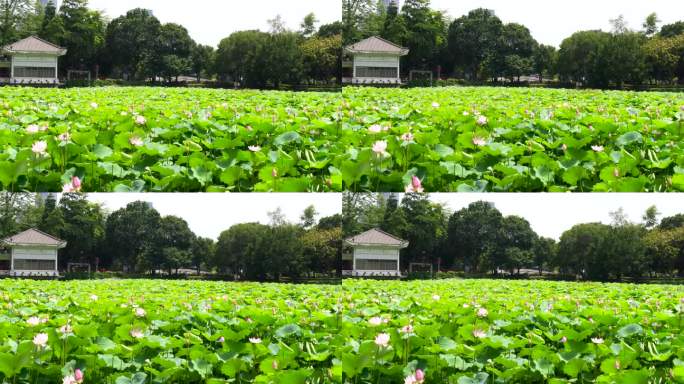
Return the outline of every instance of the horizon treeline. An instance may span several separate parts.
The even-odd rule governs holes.
[[[88,0],[63,0],[58,9],[51,0],[45,7],[39,0],[13,0],[0,2],[0,47],[33,35],[68,49],[67,54],[60,58],[60,73],[63,77],[68,70],[87,70],[99,75],[130,80],[177,81],[179,76],[194,76],[198,80],[216,78],[222,82],[230,82],[249,87],[279,86],[284,83],[293,84],[334,83],[339,73],[339,55],[341,44],[341,22],[320,25],[313,13],[306,15],[296,31],[287,29],[279,15],[268,21],[272,30],[265,32],[255,30],[234,32],[215,47],[200,44],[194,41],[185,27],[175,23],[161,23],[149,9],[136,8],[109,21],[101,12],[89,8]]]
[[[574,278],[599,281],[616,280],[626,277],[636,278],[660,276],[684,276],[684,213],[661,219],[656,206],[649,208],[639,224],[629,221],[622,210],[611,212],[612,223],[578,223],[564,232],[558,241],[538,235],[524,217],[503,215],[492,202],[480,201],[454,212],[449,211],[445,206],[431,201],[428,194],[407,194],[401,199],[395,194],[345,193],[343,199],[343,238],[374,228],[378,228],[409,241],[409,246],[401,253],[402,270],[407,270],[410,263],[429,263],[441,270],[463,271],[472,274],[519,275],[521,269],[533,269],[539,273],[551,273]]]
[[[473,81],[518,81],[522,76],[535,75],[541,80],[557,78],[560,82],[598,88],[655,83],[669,84],[676,81],[684,85],[684,20],[662,26],[657,14],[646,15],[640,30],[631,29],[616,8],[616,18],[611,20],[612,30],[607,32],[598,30],[578,31],[565,39],[559,47],[542,44],[535,40],[526,26],[518,23],[504,23],[492,9],[479,8],[455,19],[448,17],[444,12],[431,8],[430,0],[404,0],[399,8],[394,1],[386,8],[383,1],[371,0],[343,0],[343,42],[345,46],[361,39],[376,35],[411,49],[409,54],[402,58],[402,71],[406,74],[411,70],[423,70],[440,71],[442,76]]]
[[[288,222],[279,209],[269,213],[270,223],[242,223],[234,225],[222,232],[217,240],[202,237],[195,234],[183,218],[175,216],[163,216],[148,202],[136,201],[112,212],[107,211],[102,205],[89,201],[86,194],[63,194],[58,202],[53,193],[45,195],[26,193],[0,192],[0,240],[25,230],[35,228],[66,241],[68,246],[59,253],[59,270],[64,271],[69,262],[86,263],[101,270],[121,271],[131,274],[155,274],[162,271],[172,275],[180,269],[191,269],[225,275],[237,280],[277,281],[284,276],[292,278],[320,275],[335,276],[341,243],[341,214],[321,218],[313,205],[306,208],[297,223]]]

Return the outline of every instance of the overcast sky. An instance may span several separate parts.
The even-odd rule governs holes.
[[[607,31],[611,29],[609,21],[623,14],[631,29],[640,29],[645,18],[652,12],[656,12],[665,24],[684,19],[684,2],[680,0],[573,0],[569,1],[509,0],[431,0],[432,7],[441,10],[446,10],[451,18],[459,17],[471,10],[480,7],[492,9],[505,22],[515,22],[520,23],[528,27],[535,38],[541,43],[559,46],[563,39],[580,30],[602,29]]]
[[[277,15],[281,15],[287,27],[296,30],[305,16],[310,12],[314,12],[321,24],[330,23],[341,19],[341,0],[194,0],[190,1],[178,0],[89,0],[90,7],[102,11],[111,19],[115,18],[134,8],[142,8],[151,9],[156,17],[163,23],[173,22],[185,26],[194,40],[200,43],[215,46],[224,38],[238,30],[257,29],[266,31],[270,28],[266,20],[273,19]]]
[[[662,214],[661,218],[677,214],[684,213],[684,197],[680,194],[665,194],[647,193],[639,194],[599,193],[573,194],[567,193],[545,194],[538,193],[526,194],[515,194],[511,193],[499,194],[436,194],[430,194],[432,201],[446,203],[449,209],[455,211],[467,207],[470,203],[481,200],[492,202],[505,216],[514,215],[523,217],[529,221],[533,229],[541,236],[559,239],[562,233],[578,223],[601,222],[607,224],[611,223],[609,213],[622,207],[630,220],[634,222],[641,222],[641,218],[648,207],[655,205]]]
[[[175,194],[157,193],[142,194],[128,193],[90,193],[88,199],[95,202],[103,203],[106,209],[111,212],[124,207],[129,203],[140,200],[151,202],[156,210],[163,216],[172,215],[181,217],[187,221],[192,231],[199,236],[217,239],[221,232],[235,224],[253,222],[269,223],[268,212],[274,211],[280,207],[288,220],[294,223],[299,222],[299,217],[307,206],[314,205],[319,214],[318,219],[337,214],[341,214],[341,194],[329,193],[324,194],[304,193],[293,194],[287,193],[250,193],[236,194],[202,193]]]

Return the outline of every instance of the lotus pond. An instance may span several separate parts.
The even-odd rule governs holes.
[[[661,191],[684,190],[684,93],[665,93],[477,87],[473,88],[431,88],[397,89],[345,88],[344,133],[350,148],[340,166],[346,188],[352,190],[409,191],[418,189],[432,192],[479,191]]]
[[[445,280],[439,281],[392,282],[345,281],[344,342],[339,345],[345,383],[455,383],[459,384],[522,383],[684,383],[684,287],[674,286],[486,280]]]
[[[339,121],[340,93],[307,93],[158,88],[114,88],[44,89],[4,87],[0,91],[0,187],[6,189],[36,191],[61,191],[69,186],[74,177],[80,178],[79,188],[86,192],[127,191],[319,191],[342,190],[341,172],[335,166],[337,157],[345,148],[335,141],[341,127]]]
[[[0,90],[0,188],[12,190],[43,191],[219,191],[407,191],[669,191],[684,190],[684,94],[495,88],[432,88],[398,89],[345,88],[343,93],[306,93],[159,88],[93,88],[57,90],[7,87]]]
[[[64,282],[1,280],[0,289],[0,382],[9,383],[166,383],[325,383],[342,381],[338,347],[345,341],[340,332],[342,320],[338,302],[341,297],[341,286],[323,286],[243,284],[200,282],[127,280]]]

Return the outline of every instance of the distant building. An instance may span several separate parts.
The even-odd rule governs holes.
[[[66,49],[34,36],[31,36],[0,48],[0,83],[23,84],[55,84],[59,83],[58,76],[58,58],[66,54]]]
[[[400,71],[400,58],[409,53],[409,49],[395,44],[378,36],[374,36],[343,48],[347,60],[343,60],[343,83],[352,84],[401,84]]]
[[[51,2],[55,5],[54,6],[58,8],[59,6],[59,0],[40,0],[41,3],[43,7],[47,6],[49,2],[53,1]]]
[[[55,277],[59,275],[58,268],[58,250],[66,247],[67,242],[35,229],[30,229],[23,232],[7,238],[0,241],[0,248],[8,249],[9,253],[0,253],[0,273],[7,275],[19,277],[35,277],[44,276]]]
[[[400,4],[400,1],[398,0],[382,0],[385,7],[386,8],[387,8],[392,4],[393,4],[398,8]]]
[[[354,277],[401,277],[400,264],[400,250],[408,247],[409,242],[387,233],[379,229],[372,229],[370,230],[345,240],[345,245],[349,246],[353,249],[352,253],[343,255],[343,276]]]

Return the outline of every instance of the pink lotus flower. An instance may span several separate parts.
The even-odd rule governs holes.
[[[144,317],[146,316],[146,312],[143,308],[137,307],[139,308],[135,308],[134,313],[136,317]]]
[[[390,335],[386,333],[381,333],[376,336],[374,343],[380,347],[387,347],[389,343],[390,339]]]
[[[74,376],[75,375],[68,375],[64,377],[62,381],[62,384],[76,384],[78,383]]]
[[[421,369],[417,369],[415,373],[416,380],[420,383],[422,383],[423,382],[425,378],[425,374],[424,373]]]
[[[33,124],[26,127],[26,132],[30,134],[32,134],[40,132],[40,126]]]
[[[139,147],[143,145],[144,143],[142,139],[138,136],[133,136],[129,139],[129,143],[134,146],[137,147]]]
[[[410,142],[414,140],[414,136],[412,133],[408,132],[409,133],[404,133],[401,137],[401,139],[405,142]]]
[[[373,317],[368,320],[369,324],[373,326],[378,326],[382,324],[382,319],[379,317]]]
[[[273,178],[277,178],[278,176],[278,172],[277,168],[273,168],[272,170],[272,174],[271,174]]]
[[[566,144],[564,143],[561,148],[562,148],[563,151],[567,151],[568,148]]]
[[[91,294],[90,297],[90,299],[94,301],[98,300],[98,296],[94,294]]]
[[[135,123],[139,125],[145,125],[147,121],[145,117],[141,115],[137,115],[135,118]]]
[[[79,369],[77,367],[74,372],[74,378],[76,379],[77,383],[82,383],[84,378],[84,376],[83,372]]]
[[[484,138],[476,136],[474,136],[472,140],[472,142],[474,145],[479,147],[484,146],[488,143],[486,141]]]
[[[376,141],[373,146],[372,149],[373,152],[380,156],[385,154],[387,149],[388,145],[386,141]]]
[[[257,152],[261,151],[262,147],[257,145],[252,145],[247,147],[249,148],[248,149],[253,152]]]
[[[436,301],[440,300],[441,297],[437,294],[434,294],[432,297],[432,299]]]
[[[72,333],[73,329],[72,328],[69,324],[65,324],[65,325],[59,328],[59,332],[65,335]]]
[[[217,342],[222,343],[226,342],[225,341],[225,339],[222,335],[218,340],[217,338]]]
[[[560,343],[566,343],[567,341],[567,337],[565,336],[563,336],[560,341],[562,342]]]
[[[488,124],[488,120],[486,116],[482,115],[480,115],[477,119],[477,124],[481,126],[487,125]]]
[[[81,190],[81,181],[77,176],[73,176],[71,182],[64,184],[62,192],[65,193],[71,193],[80,192]]]
[[[410,184],[406,186],[405,191],[407,193],[423,193],[424,191],[421,180],[417,177],[414,175]]]
[[[274,370],[278,370],[278,364],[277,360],[273,360],[272,363],[272,369]]]
[[[380,133],[383,131],[383,127],[382,126],[378,124],[374,124],[369,127],[368,130],[371,133]]]
[[[257,337],[250,337],[249,340],[250,343],[255,344],[260,344],[262,341],[262,339]]]
[[[34,316],[30,317],[26,321],[29,326],[36,326],[40,324],[40,320],[38,317]]]
[[[592,339],[590,340],[595,344],[602,344],[604,343],[604,339],[599,337],[590,338]]]
[[[32,146],[32,150],[35,154],[40,155],[44,155],[47,149],[47,142],[45,141],[36,141]]]
[[[68,132],[64,132],[66,133],[63,133],[58,136],[58,140],[62,142],[68,142],[70,139],[70,134]]]
[[[602,152],[604,151],[604,147],[600,145],[592,145],[591,148],[594,151],[598,153]]]
[[[467,111],[463,111],[463,116],[468,116],[471,114]]]
[[[131,337],[138,339],[143,337],[144,335],[143,331],[139,328],[132,328],[129,333]]]
[[[440,106],[441,105],[437,102],[433,102],[432,105],[433,108],[439,108]]]
[[[477,316],[481,318],[487,317],[488,315],[488,311],[484,308],[479,308],[477,311]]]
[[[486,332],[482,330],[478,329],[474,329],[472,332],[472,335],[476,338],[483,338],[487,336]]]
[[[414,328],[410,324],[401,328],[401,332],[406,334],[411,333],[413,332]]]
[[[39,333],[34,336],[33,340],[33,344],[40,348],[44,348],[46,346],[48,339],[48,334],[46,333]]]
[[[404,381],[404,384],[416,384],[417,381],[415,375],[410,375],[406,377]]]
[[[97,109],[99,107],[97,103],[95,102],[91,102],[90,106],[92,107],[90,108]]]

